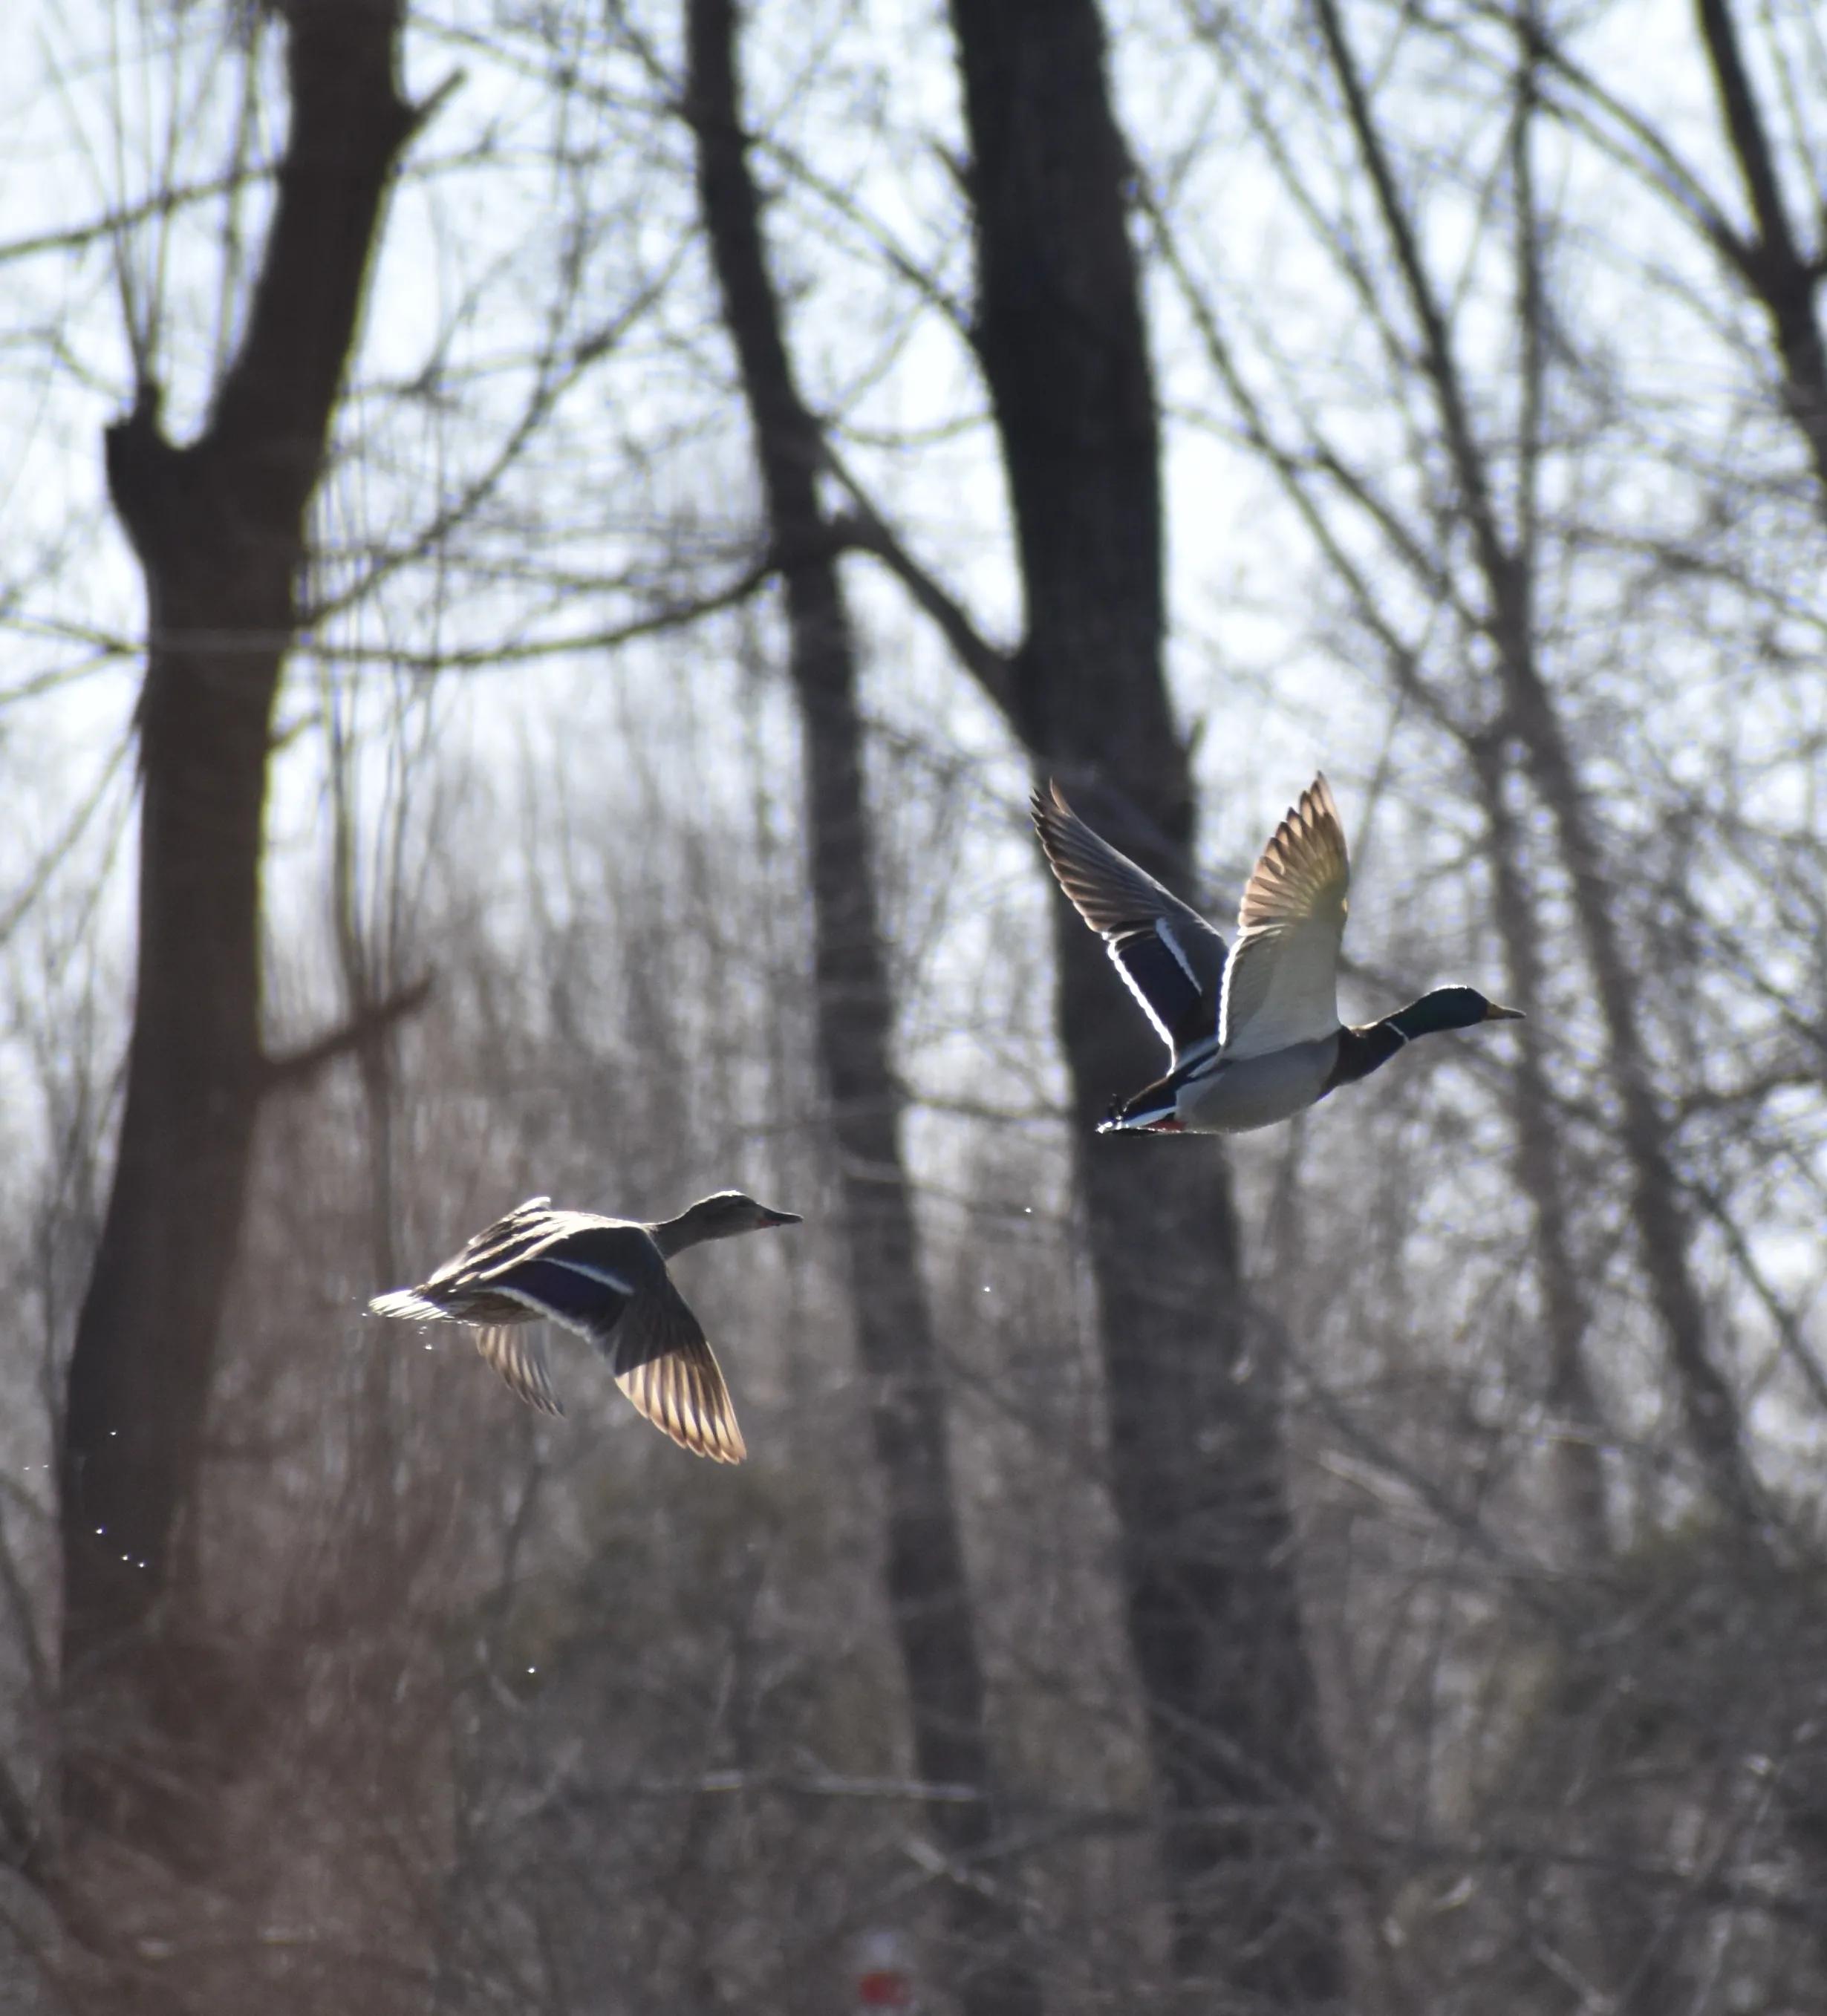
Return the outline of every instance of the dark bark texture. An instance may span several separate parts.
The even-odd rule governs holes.
[[[1159,1049],[1097,944],[1062,902],[1056,907],[1060,1024],[1071,1075],[1089,1262],[1095,1285],[1109,1401],[1112,1485],[1121,1529],[1127,1618],[1166,1816],[1162,1838],[1183,1975],[1287,2011],[1327,2006],[1342,1992],[1334,1876],[1323,1842],[1327,1773],[1295,1586],[1276,1389],[1252,1348],[1226,1166],[1215,1144],[1096,1137],[1092,1130],[1111,1097],[1158,1074]],[[978,258],[976,338],[1008,470],[1027,603],[1027,634],[1015,668],[1013,711],[1039,773],[1061,777],[1082,814],[1172,887],[1188,890],[1195,808],[1187,751],[1173,720],[1162,669],[1162,524],[1156,407],[1123,194],[1130,167],[1109,101],[1101,22],[1091,0],[951,0],[964,81]]]
[[[197,1472],[226,1282],[235,1253],[256,1112],[270,1071],[261,1046],[259,941],[262,830],[272,712],[284,655],[296,628],[308,503],[319,477],[390,175],[413,120],[395,85],[398,9],[394,0],[295,0],[284,12],[291,119],[271,232],[242,339],[200,437],[180,448],[161,431],[157,386],[142,383],[132,413],[108,432],[106,459],[110,495],[146,574],[150,641],[139,714],[142,798],[136,990],[117,1168],[70,1365],[62,1483],[66,1564],[65,1687],[72,1696],[117,1660],[144,1657],[147,1622],[171,1581],[175,1535]]]
[[[1737,1399],[1716,1362],[1703,1301],[1690,1263],[1692,1233],[1675,1165],[1670,1124],[1656,1096],[1629,963],[1597,823],[1559,710],[1536,656],[1531,571],[1501,522],[1484,450],[1476,430],[1443,309],[1423,259],[1414,221],[1400,192],[1336,0],[1313,0],[1316,19],[1420,333],[1419,359],[1432,391],[1486,596],[1486,621],[1503,687],[1505,726],[1520,748],[1526,772],[1552,819],[1608,1042],[1623,1118],[1620,1139],[1631,1173],[1632,1211],[1648,1283],[1668,1348],[1688,1433],[1712,1492],[1741,1532],[1753,1540],[1762,1528],[1763,1497],[1746,1456]]]
[[[1007,1874],[990,1861],[996,1845],[983,1673],[955,1507],[944,1397],[899,1135],[903,1101],[892,1061],[892,1001],[881,934],[856,697],[855,650],[835,563],[838,545],[817,493],[822,439],[795,386],[760,229],[759,200],[741,128],[732,0],[689,0],[690,113],[697,135],[700,197],[728,326],[750,409],[776,556],[786,592],[791,675],[800,707],[814,920],[817,1039],[839,1159],[844,1219],[859,1350],[870,1382],[873,1435],[887,1504],[885,1581],[906,1683],[916,1766],[924,1780],[976,1787],[982,1798],[929,1808],[933,1837],[957,1867],[947,1896],[949,1920],[960,1949],[957,1993],[968,2016],[1028,2016],[1042,2006]]]
[[[1571,1205],[1559,1150],[1555,1113],[1540,1049],[1533,1043],[1519,1046],[1513,1069],[1514,1169],[1519,1190],[1528,1198],[1534,1220],[1536,1265],[1547,1365],[1547,1396],[1556,1424],[1559,1493],[1569,1533],[1583,1563],[1593,1567],[1611,1558],[1611,1549],[1600,1449],[1605,1433],[1586,1358],[1591,1310],[1573,1243]],[[1494,913],[1507,957],[1504,998],[1538,1021],[1543,1006],[1544,965],[1540,920],[1529,885],[1517,825],[1505,800],[1505,769],[1497,747],[1488,740],[1472,752],[1490,828]]]
[[[1677,1126],[1659,1092],[1618,891],[1622,885],[1559,704],[1538,655],[1533,605],[1534,571],[1526,536],[1507,534],[1487,459],[1454,349],[1444,293],[1431,276],[1338,0],[1311,0],[1315,19],[1419,333],[1415,351],[1429,387],[1485,595],[1484,620],[1501,689],[1501,729],[1549,816],[1606,1042],[1620,1115],[1616,1135],[1643,1275],[1666,1348],[1686,1433],[1739,1575],[1770,1591],[1786,1576],[1781,1520],[1752,1463],[1740,1399],[1722,1359],[1726,1340],[1710,1314],[1695,1263],[1695,1211],[1682,1175]],[[1794,418],[1823,473],[1822,349],[1811,302],[1820,276],[1796,254],[1761,119],[1737,49],[1733,16],[1724,0],[1700,0],[1699,15],[1730,139],[1757,217],[1760,241],[1747,247],[1721,227],[1713,233],[1770,313]],[[1800,1765],[1778,1776],[1778,1803],[1788,1844],[1817,1891],[1827,1865],[1827,1791],[1813,1771]],[[1620,2006],[1652,2008],[1664,1962],[1637,1926],[1609,1940],[1615,1957],[1637,1955]],[[1545,1247],[1565,1244],[1566,1228],[1540,1217],[1550,1172],[1528,1139],[1530,1090],[1523,1066],[1519,1175],[1536,1204]],[[1500,920],[1515,956],[1519,892],[1499,860]],[[1791,1724],[1805,1733],[1818,1725],[1818,1690],[1808,1683]],[[1556,1309],[1550,1280],[1548,1316],[1558,1331],[1580,1319],[1566,1300]],[[1557,1381],[1566,1393],[1568,1364],[1556,1337]],[[1508,844],[1497,820],[1500,857]],[[1595,1517],[1603,1513],[1594,1478]]]
[[[1715,240],[1765,315],[1782,370],[1787,409],[1807,449],[1817,484],[1818,508],[1827,517],[1827,351],[1818,313],[1818,296],[1827,270],[1827,247],[1805,254],[1799,245],[1782,185],[1775,146],[1742,52],[1737,21],[1730,0],[1697,0],[1698,24],[1714,79],[1724,131],[1742,178],[1755,225],[1754,236],[1743,237],[1719,224]]]

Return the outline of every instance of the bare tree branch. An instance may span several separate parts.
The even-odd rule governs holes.
[[[430,997],[434,982],[429,974],[379,999],[349,1020],[304,1044],[265,1057],[263,1072],[264,1088],[269,1092],[294,1089],[308,1082],[328,1066],[346,1057],[355,1056],[403,1019],[418,1011]]]

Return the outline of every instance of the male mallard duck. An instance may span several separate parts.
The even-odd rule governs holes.
[[[1437,988],[1380,1021],[1359,1028],[1341,1025],[1336,1004],[1336,966],[1346,917],[1350,873],[1346,841],[1330,789],[1322,775],[1301,796],[1263,850],[1245,889],[1232,949],[1200,915],[1086,826],[1054,785],[1033,795],[1031,813],[1049,863],[1066,896],[1087,924],[1103,937],[1112,958],[1171,1052],[1169,1074],[1114,1107],[1098,1130],[1236,1133],[1274,1125],[1376,1070],[1417,1036],[1522,1017],[1465,985]]]
[[[540,1337],[522,1338],[517,1328],[545,1317],[589,1338],[611,1363],[619,1386],[640,1413],[686,1449],[720,1462],[740,1463],[747,1454],[725,1381],[701,1326],[671,1281],[665,1263],[678,1252],[705,1241],[802,1222],[798,1214],[766,1208],[742,1193],[724,1190],[698,1201],[675,1219],[650,1224],[552,1208],[549,1197],[532,1197],[478,1234],[419,1287],[375,1297],[368,1311],[386,1318],[456,1321],[478,1327],[479,1351],[520,1397],[542,1411],[562,1415]]]

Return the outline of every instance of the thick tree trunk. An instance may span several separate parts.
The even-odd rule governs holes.
[[[1060,1024],[1073,1085],[1074,1129],[1109,1399],[1112,1484],[1120,1524],[1130,1638],[1148,1712],[1181,1971],[1290,2011],[1334,2001],[1343,1989],[1334,1878],[1320,1842],[1327,1773],[1294,1579],[1276,1389],[1265,1371],[1249,1372],[1251,1338],[1225,1164],[1214,1144],[1095,1138],[1091,1130],[1110,1098],[1159,1071],[1159,1050],[1092,935],[1060,904],[1057,909]],[[1129,166],[1108,101],[1101,20],[1091,0],[951,0],[964,85],[980,267],[976,335],[1009,472],[1029,614],[1012,707],[1038,771],[1064,777],[1080,811],[1169,884],[1187,890],[1195,808],[1187,755],[1173,722],[1162,667],[1161,515],[1156,409],[1123,193]]]
[[[985,1863],[996,1841],[983,1676],[953,1499],[944,1397],[899,1137],[903,1098],[892,1064],[892,999],[879,927],[851,632],[836,571],[835,542],[816,494],[821,438],[796,389],[762,240],[757,198],[740,123],[732,0],[688,0],[689,111],[697,137],[700,198],[730,330],[740,363],[787,604],[791,675],[801,707],[816,945],[816,1030],[840,1161],[846,1240],[859,1348],[870,1381],[873,1433],[887,1501],[886,1583],[906,1678],[916,1764],[923,1780],[976,1787],[977,1801],[935,1804],[928,1810],[934,1837],[958,1868],[946,1900],[960,1948],[958,1998],[970,2016],[1029,2016],[1042,2007],[1006,1870]]]
[[[157,387],[142,383],[133,412],[107,437],[110,492],[146,573],[150,643],[139,715],[142,783],[137,987],[117,1165],[70,1367],[62,1478],[66,1586],[64,1682],[73,1697],[118,1661],[144,1662],[148,1618],[170,1579],[175,1530],[196,1474],[226,1280],[235,1251],[257,1106],[269,1071],[261,1043],[260,892],[263,817],[273,703],[296,619],[307,506],[318,481],[390,174],[413,121],[395,85],[398,0],[294,0],[286,8],[291,125],[270,237],[242,344],[200,438],[179,448],[160,431]]]

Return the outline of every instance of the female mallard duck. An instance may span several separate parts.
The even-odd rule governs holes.
[[[725,1381],[701,1326],[671,1281],[665,1263],[677,1253],[704,1241],[802,1222],[798,1214],[769,1209],[740,1192],[723,1191],[700,1200],[675,1219],[650,1224],[551,1208],[549,1197],[532,1197],[474,1238],[420,1287],[378,1296],[367,1305],[370,1313],[389,1318],[455,1321],[478,1327],[477,1348],[522,1400],[548,1413],[562,1414],[540,1337],[521,1336],[518,1328],[544,1317],[586,1337],[609,1360],[621,1388],[640,1413],[686,1449],[720,1462],[740,1463],[747,1454]]]
[[[1104,938],[1111,956],[1171,1052],[1169,1074],[1113,1108],[1098,1130],[1236,1133],[1276,1124],[1374,1071],[1417,1036],[1522,1017],[1464,985],[1437,988],[1380,1021],[1359,1028],[1341,1025],[1336,1005],[1336,967],[1348,907],[1349,866],[1346,841],[1331,790],[1322,775],[1302,795],[1263,850],[1242,895],[1236,944],[1231,950],[1205,919],[1083,823],[1054,784],[1032,797],[1032,818],[1053,873],[1081,918]]]

